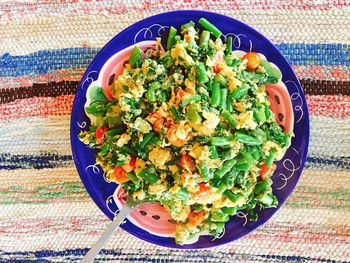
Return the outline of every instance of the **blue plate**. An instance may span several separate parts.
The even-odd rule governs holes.
[[[200,11],[175,11],[149,17],[130,26],[117,35],[108,43],[103,48],[96,56],[86,71],[83,77],[75,97],[71,119],[71,143],[74,160],[81,179],[90,196],[105,215],[112,219],[117,209],[116,205],[111,198],[117,187],[116,183],[109,183],[104,179],[102,169],[95,164],[94,151],[82,143],[78,138],[80,131],[88,129],[90,122],[84,111],[84,105],[86,101],[86,92],[89,85],[96,80],[103,65],[113,54],[135,43],[146,40],[153,40],[169,26],[179,27],[190,20],[197,21],[202,17],[211,21],[226,35],[231,33],[234,38],[234,49],[258,52],[264,54],[268,60],[277,65],[282,72],[283,82],[286,86],[291,98],[294,116],[294,132],[295,136],[290,147],[281,161],[277,162],[277,168],[273,176],[273,191],[279,201],[279,206],[274,209],[266,209],[259,212],[259,219],[255,222],[247,222],[246,215],[242,212],[235,216],[226,224],[225,233],[221,238],[215,239],[211,236],[201,236],[194,244],[182,245],[176,244],[173,238],[154,235],[135,225],[128,219],[120,226],[134,236],[151,243],[172,248],[189,249],[208,248],[224,244],[240,238],[264,223],[281,207],[296,185],[303,169],[307,153],[309,138],[309,116],[305,98],[299,82],[288,62],[273,44],[260,33],[243,23],[232,18],[215,13]]]

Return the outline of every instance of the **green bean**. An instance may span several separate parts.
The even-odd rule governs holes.
[[[254,110],[254,117],[257,123],[262,124],[266,121],[265,109],[263,108],[259,108],[261,109]]]
[[[249,170],[252,166],[254,164],[246,162],[235,166],[235,168],[236,170],[245,172],[249,171]]]
[[[123,126],[119,126],[115,127],[111,129],[110,129],[106,132],[105,133],[106,137],[114,137],[115,135],[119,135],[124,133],[125,131],[125,127]]]
[[[247,95],[248,91],[248,88],[240,88],[238,87],[232,94],[231,92],[230,98],[231,100],[236,99],[234,100],[238,100],[242,98]]]
[[[127,145],[123,145],[121,148],[121,150],[127,153],[128,153],[133,156],[137,156],[137,151],[129,146]]]
[[[198,21],[201,26],[203,26],[203,28],[207,30],[211,33],[217,38],[219,38],[222,34],[222,32],[216,27],[206,19],[204,18],[200,18],[199,21]]]
[[[196,105],[195,104],[191,104],[191,106],[190,104],[187,110],[187,115],[190,120],[191,121],[196,124],[197,124],[201,123],[202,119],[201,115],[199,113]]]
[[[264,192],[265,192],[270,189],[271,184],[272,182],[270,178],[266,178],[265,180],[261,181],[260,181],[255,185],[254,192],[255,195],[259,195]]]
[[[203,179],[208,180],[212,178],[212,174],[210,172],[206,162],[204,160],[199,166],[199,170],[200,174]]]
[[[140,149],[143,149],[150,141],[155,134],[152,132],[148,133],[143,136],[143,139],[141,143],[140,144]]]
[[[157,89],[161,88],[161,84],[158,82],[153,82],[149,87],[146,93],[147,99],[151,102],[152,102],[156,101],[156,97],[155,92]]]
[[[201,100],[201,96],[198,94],[194,95],[192,95],[184,97],[181,102],[181,106],[184,107],[190,103],[193,102],[200,102]]]
[[[237,126],[236,122],[234,120],[231,115],[228,111],[224,110],[222,113],[222,115],[229,124],[234,128],[238,127]]]
[[[211,145],[217,146],[221,146],[230,145],[230,144],[232,140],[232,138],[228,137],[211,137],[210,142],[211,140]]]
[[[278,201],[276,197],[271,193],[266,193],[264,194],[259,194],[261,195],[257,196],[257,200],[258,200],[267,207],[269,207],[276,206],[278,203]]]
[[[233,166],[235,165],[236,161],[235,159],[230,159],[232,160],[228,160],[224,162],[220,168],[215,171],[214,176],[218,178],[221,178],[232,169]]]
[[[160,178],[156,175],[147,171],[148,170],[144,169],[139,173],[139,176],[150,184],[154,184],[157,183]]]
[[[143,53],[143,52],[138,46],[134,46],[132,53],[129,60],[130,64],[132,67],[136,67],[139,63],[142,55]]]
[[[176,42],[175,39],[175,37],[177,33],[177,29],[171,26],[169,32],[167,42],[167,50],[170,50]]]
[[[216,74],[214,78],[215,82],[217,82],[221,84],[219,85],[223,88],[225,88],[227,85],[227,81],[225,77],[220,74]]]
[[[181,31],[185,29],[188,29],[190,27],[194,27],[195,25],[196,24],[192,21],[191,21],[187,23],[182,25],[181,27]]]
[[[153,137],[152,137],[150,141],[154,144],[158,146],[160,145],[161,141],[161,139],[159,137],[155,136]]]
[[[227,105],[227,96],[228,92],[227,88],[222,88],[220,91],[220,102],[219,109],[221,110],[225,110]]]
[[[226,184],[225,184],[222,182],[221,182],[218,187],[216,193],[218,194],[222,194],[227,188]]]
[[[271,149],[267,158],[265,162],[266,166],[270,168],[272,165],[276,157],[277,153],[278,152],[274,149]]]
[[[209,149],[210,154],[210,158],[215,159],[219,158],[219,155],[217,151],[215,146],[210,146]]]
[[[211,78],[209,81],[210,82],[207,82],[205,86],[207,89],[207,90],[212,91],[213,86],[213,82]]]
[[[202,84],[207,83],[209,80],[208,76],[206,74],[206,70],[205,66],[203,62],[199,62],[197,66],[196,67],[198,79],[198,82]]]
[[[214,82],[212,92],[211,102],[211,106],[215,107],[218,106],[219,106],[220,102],[220,84],[218,82]]]
[[[175,123],[178,123],[180,119],[178,112],[175,107],[176,106],[171,106],[169,109],[174,119]]]
[[[227,38],[226,49],[226,54],[228,55],[232,53],[232,41],[233,43],[232,39],[233,40],[231,36]]]
[[[269,105],[265,105],[265,109],[264,107],[266,119],[270,119],[269,118],[271,114],[271,112],[269,106]]]
[[[248,145],[260,145],[263,143],[260,140],[255,137],[246,134],[242,132],[236,132],[235,134],[237,141]]]
[[[240,198],[244,197],[242,193],[237,193],[235,194],[231,191],[229,190],[225,190],[227,191],[224,191],[223,195],[227,197],[229,200],[235,204]]]
[[[246,162],[251,163],[253,163],[255,160],[251,153],[247,149],[243,148],[240,152],[240,156],[241,154],[242,156],[246,161]]]
[[[211,220],[215,222],[225,222],[229,221],[229,216],[227,214],[220,210],[215,211],[211,212]]]
[[[129,179],[135,184],[138,185],[140,183],[140,179],[133,173],[126,173],[125,176]]]
[[[237,207],[222,207],[221,209],[224,213],[230,215],[228,216],[232,216],[236,214],[237,212]]]
[[[231,94],[228,94],[227,99],[227,110],[231,113],[233,113],[234,109],[233,106],[231,98],[230,100]]]
[[[257,160],[261,157],[261,153],[259,149],[260,148],[254,147],[251,151],[251,153],[255,160]]]
[[[201,34],[199,42],[199,46],[204,49],[206,49],[208,47],[208,43],[210,38],[210,32],[206,30],[203,30]]]

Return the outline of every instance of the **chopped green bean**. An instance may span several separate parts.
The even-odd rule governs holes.
[[[131,173],[126,173],[125,176],[129,179],[135,184],[138,185],[140,183],[140,179],[133,173],[129,172]]]
[[[208,46],[208,42],[210,38],[210,32],[206,30],[203,30],[201,34],[199,42],[199,46],[202,48],[205,48],[205,50]]]
[[[174,46],[175,42],[176,44],[175,37],[177,33],[177,29],[171,26],[169,32],[167,42],[167,50],[169,50]]]
[[[231,115],[228,111],[224,110],[222,113],[222,115],[229,124],[234,128],[238,127],[237,126],[236,122],[234,120]]]
[[[221,182],[218,187],[216,192],[217,194],[221,194],[225,191],[227,187],[226,184],[225,184],[222,182]]]
[[[230,145],[230,144],[232,140],[232,138],[228,137],[212,137],[210,141],[211,141],[211,145],[215,146],[219,146]]]
[[[237,141],[238,141],[245,144],[250,145],[260,145],[263,143],[260,140],[255,137],[246,134],[242,132],[236,132],[235,134]]]
[[[220,74],[216,74],[214,78],[215,82],[217,82],[221,84],[219,85],[223,88],[226,88],[227,85],[227,81],[225,77]]]
[[[269,119],[271,114],[271,113],[270,109],[268,105],[265,105],[265,109],[264,107],[266,119]]]
[[[229,216],[227,214],[220,210],[215,211],[211,212],[211,220],[215,222],[225,222],[229,221]]]
[[[215,171],[214,176],[218,178],[221,178],[232,169],[233,166],[235,165],[236,161],[235,159],[230,159],[232,160],[228,160],[224,162],[220,168]]]
[[[269,190],[272,182],[270,178],[266,178],[265,180],[261,181],[260,181],[255,185],[254,192],[255,195],[258,195]]]
[[[217,38],[219,38],[222,34],[222,32],[216,27],[206,19],[204,18],[200,18],[198,22],[199,22],[199,24],[203,26],[203,28],[207,30],[211,33]]]
[[[240,198],[244,197],[242,193],[237,193],[235,194],[231,191],[229,190],[225,190],[223,194],[232,202],[235,204]]]
[[[234,109],[232,102],[233,101],[229,98],[231,98],[231,94],[228,94],[227,99],[227,110],[231,113],[233,113]]]
[[[247,95],[248,91],[248,88],[240,88],[238,87],[232,94],[231,92],[230,98],[231,100],[236,99],[234,100],[238,100],[242,98]]]
[[[211,106],[213,106],[214,107],[219,106],[220,102],[220,84],[218,82],[214,82],[212,92],[211,102]]]
[[[210,158],[215,159],[219,158],[219,155],[215,146],[213,146],[213,145],[209,147],[210,157]]]
[[[188,29],[190,27],[194,27],[195,25],[196,24],[192,21],[191,21],[187,23],[182,25],[181,27],[181,31],[185,29]]]
[[[198,102],[202,101],[201,100],[201,96],[197,94],[196,95],[192,95],[184,97],[181,102],[181,106],[184,107],[190,103],[193,102],[193,103]]]
[[[211,174],[207,165],[207,162],[203,161],[199,166],[199,170],[200,174],[203,179],[208,180],[212,178],[212,174]]]
[[[221,111],[222,110],[226,109],[227,103],[227,96],[228,92],[227,88],[224,88],[220,90],[220,103],[219,107]]]
[[[151,173],[145,169],[143,169],[139,174],[139,176],[150,184],[154,184],[157,183],[160,178],[156,175],[152,173]]]
[[[198,82],[202,84],[207,83],[209,80],[208,76],[206,74],[206,70],[205,66],[203,62],[200,62],[196,67],[198,78]]]
[[[152,132],[148,133],[143,136],[143,139],[141,143],[140,144],[140,148],[143,149],[150,141],[155,134]]]
[[[255,110],[254,111],[254,117],[257,123],[262,124],[266,121],[265,108],[263,107]]]
[[[237,212],[237,207],[222,207],[221,209],[224,213],[230,215],[228,216],[232,216],[236,214]]]
[[[266,166],[270,168],[272,165],[274,161],[277,154],[277,151],[275,149],[271,149],[269,153],[268,157],[265,162]]]

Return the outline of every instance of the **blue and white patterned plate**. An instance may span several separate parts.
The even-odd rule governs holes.
[[[184,245],[177,245],[173,238],[154,234],[140,227],[132,220],[126,219],[121,227],[132,235],[151,243],[172,248],[192,249],[207,248],[224,244],[240,238],[264,223],[282,206],[295,187],[303,169],[307,153],[309,138],[309,117],[305,98],[299,82],[288,62],[272,43],[261,34],[245,24],[232,18],[215,13],[200,11],[174,11],[153,16],[136,23],[127,28],[114,37],[110,42],[106,44],[96,56],[84,74],[75,98],[71,118],[71,142],[73,155],[79,174],[84,185],[91,197],[97,205],[111,220],[119,210],[118,204],[113,197],[118,185],[104,180],[102,168],[95,164],[94,151],[82,143],[78,138],[80,131],[87,130],[90,123],[83,106],[86,102],[86,93],[90,84],[98,79],[101,69],[108,59],[118,52],[136,43],[147,40],[153,40],[170,26],[178,27],[191,20],[196,21],[203,17],[214,23],[223,33],[223,40],[229,35],[233,36],[233,48],[245,51],[252,51],[264,54],[267,59],[275,64],[282,72],[282,81],[287,88],[291,99],[294,117],[294,131],[295,136],[283,159],[277,163],[277,168],[273,176],[273,191],[279,201],[279,206],[274,209],[266,209],[259,212],[259,219],[255,222],[248,222],[245,212],[240,212],[225,224],[225,233],[219,238],[215,239],[211,236],[200,236],[195,243]]]

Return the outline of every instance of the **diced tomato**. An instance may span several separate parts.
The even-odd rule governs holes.
[[[261,167],[260,174],[260,180],[264,180],[265,179],[267,175],[270,170],[270,169],[264,162]]]
[[[131,157],[129,164],[132,168],[135,168],[136,166],[136,158],[135,157]]]
[[[188,42],[191,40],[191,36],[187,34],[184,36],[185,41]]]
[[[95,131],[96,141],[99,145],[100,144],[103,142],[105,136],[105,132],[109,129],[108,128],[98,127],[98,129],[97,127]]]
[[[174,122],[173,118],[169,117],[168,119],[167,117],[165,124],[164,122],[164,127],[169,128],[174,124]]]
[[[187,154],[185,154],[181,156],[179,162],[182,168],[183,168],[190,171],[194,171],[196,168],[194,159],[189,155]]]
[[[177,137],[176,133],[178,128],[177,125],[173,124],[169,129],[167,133],[167,138],[170,144],[175,145],[173,146],[181,147],[186,144],[186,142],[190,139],[191,135],[191,134],[189,131],[186,137],[186,139],[181,139]]]
[[[192,213],[191,211],[188,217],[189,223],[189,224],[193,226],[198,226],[202,224],[204,220],[204,215],[202,211],[198,212],[196,212],[192,211]]]
[[[208,187],[205,183],[199,183],[199,185],[198,183],[199,189],[196,193],[195,191],[195,195],[199,195],[203,193],[205,193],[211,190],[212,189],[209,185]]]
[[[214,74],[215,73],[220,73],[220,69],[218,65],[219,64],[215,64],[213,67]]]
[[[159,132],[163,126],[165,119],[164,117],[159,117],[154,121],[153,126],[153,130],[157,132]]]
[[[188,93],[183,90],[180,88],[179,88],[176,93],[175,105],[177,105],[181,102],[183,97],[188,94]]]
[[[255,70],[260,64],[261,63],[261,59],[258,53],[254,52],[247,52],[243,57],[243,59],[247,59],[248,61],[246,65],[247,69],[251,70]]]
[[[114,169],[114,174],[115,180],[119,183],[123,183],[129,181],[129,178],[126,177],[126,172],[123,168],[122,166],[116,166]]]

